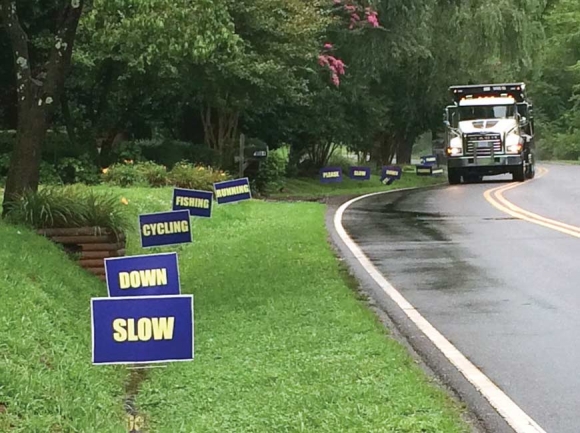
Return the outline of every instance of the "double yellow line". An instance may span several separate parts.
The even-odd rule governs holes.
[[[580,238],[580,227],[570,225],[551,219],[542,216],[525,210],[517,206],[506,199],[503,194],[508,191],[526,184],[531,181],[523,183],[511,183],[507,185],[491,189],[484,192],[484,197],[492,206],[501,211],[516,218],[532,223],[578,238]],[[543,176],[549,171],[544,168],[540,168],[538,173],[534,180]]]

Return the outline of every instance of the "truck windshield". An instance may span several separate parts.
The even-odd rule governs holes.
[[[513,118],[515,115],[515,105],[489,105],[487,106],[463,106],[459,107],[459,121],[482,119],[500,119]]]

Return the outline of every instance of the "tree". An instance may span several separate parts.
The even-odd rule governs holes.
[[[83,8],[83,0],[70,0],[65,3],[59,2],[52,4],[47,15],[54,19],[46,30],[51,34],[44,40],[50,48],[42,51],[37,55],[32,56],[30,37],[22,23],[16,1],[0,0],[0,17],[5,31],[9,36],[13,57],[13,64],[16,77],[18,114],[17,140],[11,158],[4,198],[4,213],[11,200],[27,189],[38,189],[42,145],[55,107],[59,103],[67,71],[69,67],[78,24]]]

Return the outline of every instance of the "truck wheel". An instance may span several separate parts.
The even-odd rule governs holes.
[[[535,163],[531,163],[530,165],[529,163],[528,169],[526,174],[526,178],[529,179],[533,179],[535,176]]]
[[[461,177],[460,173],[456,170],[452,169],[448,169],[448,178],[449,184],[453,185],[462,183],[461,182]]]
[[[523,163],[522,165],[517,167],[512,173],[513,181],[520,182],[524,182],[526,177],[525,174],[525,169]]]

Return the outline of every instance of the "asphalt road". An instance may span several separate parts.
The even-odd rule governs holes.
[[[484,197],[485,191],[504,184],[486,181],[480,184],[458,185],[426,190],[379,195],[358,201],[348,208],[343,217],[343,225],[351,237],[389,281],[433,325],[548,433],[579,433],[580,426],[580,239],[510,216],[491,206]],[[543,165],[550,170],[544,176],[505,192],[503,197],[521,208],[555,220],[580,227],[580,166]],[[501,179],[508,185],[510,176],[485,179]]]

